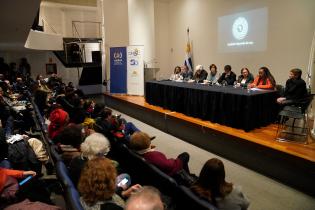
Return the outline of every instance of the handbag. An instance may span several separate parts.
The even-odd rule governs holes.
[[[181,170],[177,172],[174,176],[175,179],[179,185],[181,185],[188,186],[188,187],[195,183],[197,180],[197,176],[193,174],[189,174],[186,170],[182,169]]]

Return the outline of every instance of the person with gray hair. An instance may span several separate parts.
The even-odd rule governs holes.
[[[127,201],[125,208],[125,210],[164,210],[164,206],[161,200],[161,196],[159,190],[154,187],[150,186],[144,186],[139,190],[135,193],[131,195],[131,196]]]
[[[69,165],[69,175],[75,186],[77,186],[80,176],[82,170],[87,161],[92,159],[96,157],[105,156],[107,155],[110,150],[110,143],[108,139],[102,134],[98,133],[94,133],[90,135],[89,135],[80,146],[81,153],[82,154],[72,159]]]
[[[208,75],[207,71],[205,71],[203,66],[201,65],[197,65],[196,67],[196,71],[193,77],[193,81],[194,79],[196,83],[201,83],[205,80],[206,80]]]

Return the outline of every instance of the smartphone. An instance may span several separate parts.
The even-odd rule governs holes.
[[[128,182],[128,179],[126,178],[122,179],[117,185],[119,187],[123,186],[124,185]]]
[[[19,181],[19,186],[22,186],[23,185],[32,179],[33,176],[29,175],[31,176],[28,176],[20,182]]]

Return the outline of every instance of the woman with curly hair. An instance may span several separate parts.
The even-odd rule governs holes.
[[[102,157],[98,157],[88,161],[85,165],[81,174],[78,185],[78,190],[81,196],[81,203],[85,210],[120,210],[124,208],[125,202],[120,196],[114,192],[117,192],[116,185],[116,179],[117,173],[112,161],[106,158]],[[125,198],[129,197],[133,193],[139,190],[142,187],[138,184],[136,184],[125,190],[126,191],[121,192],[121,196]]]
[[[115,209],[116,210],[123,209],[124,201],[119,196],[115,194],[116,185],[115,181],[116,177],[116,170],[114,166],[110,160],[106,158],[96,158],[88,161],[83,170],[78,184],[78,190],[81,196],[81,203],[85,210]]]
[[[207,161],[204,165],[200,173],[199,177],[197,181],[190,189],[201,198],[208,201],[213,204],[219,209],[222,210],[224,209],[243,210],[247,209],[249,205],[249,201],[243,194],[240,186],[236,186],[231,183],[225,182],[225,171],[224,166],[222,161],[216,158],[212,158]]]

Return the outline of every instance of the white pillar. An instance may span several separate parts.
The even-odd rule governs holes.
[[[313,61],[312,74],[311,73],[312,77],[311,82],[312,88],[311,92],[313,93],[311,94],[315,94],[315,59]],[[315,101],[314,103],[315,99],[313,99],[313,104],[312,108],[311,112],[312,110],[312,115],[314,120],[313,129],[311,130],[311,134],[314,139],[315,139]],[[315,56],[313,57],[315,58]]]
[[[105,42],[105,30],[104,13],[104,2],[103,0],[99,0],[97,1],[98,13],[98,20],[100,20],[100,34],[102,39],[101,50],[102,69],[102,82],[103,80],[107,81],[106,66],[106,59]],[[106,91],[107,88],[103,86],[102,87],[102,92]]]
[[[315,30],[314,32],[311,49],[309,64],[309,73],[308,71],[309,76],[311,76],[310,80],[311,86],[311,93],[314,94],[315,94]],[[312,115],[314,120],[313,129],[311,130],[311,134],[314,139],[315,139],[315,103],[313,99],[312,113]]]
[[[155,62],[155,34],[154,11],[154,0],[128,0],[128,9],[129,31],[129,45],[144,45],[144,61],[150,68]]]

